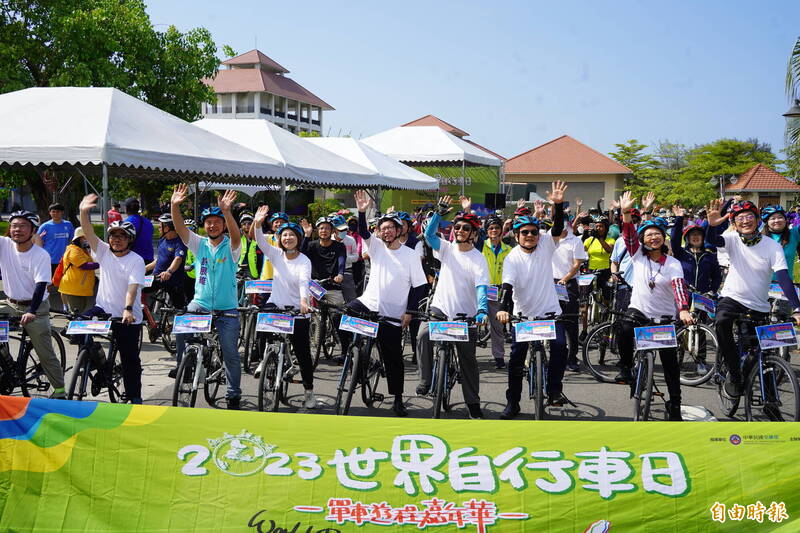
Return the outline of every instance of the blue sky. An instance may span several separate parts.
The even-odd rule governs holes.
[[[261,1],[151,0],[147,8],[153,24],[173,24],[183,31],[200,25],[209,29],[220,48],[227,43],[240,53],[257,48],[291,71],[289,75],[337,109],[325,114],[325,134],[364,137],[431,113],[470,133],[469,138],[509,158],[566,133],[604,153],[614,150],[614,144],[633,138],[650,145],[663,138],[689,145],[725,137],[756,138],[771,144],[776,153],[783,148],[783,113],[789,107],[783,90],[787,58],[800,32],[800,1],[584,1],[540,2],[484,1],[394,2],[306,1],[301,3]]]

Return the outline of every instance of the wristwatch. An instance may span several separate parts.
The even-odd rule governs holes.
[[[125,311],[132,311],[133,309],[134,308],[130,305],[129,305],[124,308]]]

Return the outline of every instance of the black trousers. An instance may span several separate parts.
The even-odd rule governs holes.
[[[631,368],[633,364],[634,342],[634,328],[645,326],[651,323],[650,319],[638,310],[634,308],[628,308],[628,315],[619,322],[620,334],[618,341],[621,357],[622,367]],[[680,370],[677,358],[677,350],[672,347],[658,350],[668,391],[671,401],[677,403],[681,402]]]
[[[567,362],[573,364],[577,363],[577,355],[579,347],[578,337],[579,329],[579,317],[573,316],[563,322],[568,342],[568,353]],[[563,314],[576,315],[579,313],[579,286],[576,278],[572,278],[566,284],[566,290],[570,301],[559,301],[561,308]],[[558,279],[554,279],[554,283],[558,283]]]
[[[742,384],[743,376],[738,347],[733,336],[733,328],[735,319],[741,314],[749,312],[758,320],[766,319],[768,315],[750,309],[729,297],[724,297],[716,304],[716,312],[714,325],[720,352],[728,367],[732,381]],[[754,335],[751,327],[745,334]]]
[[[402,395],[404,386],[404,363],[402,355],[402,330],[400,326],[385,323],[381,323],[376,338],[386,373],[388,389],[389,394],[397,396]],[[346,305],[357,312],[369,312],[368,308],[358,300],[354,300]]]
[[[310,320],[306,318],[295,317],[293,334],[289,335],[289,340],[291,344],[293,352],[300,368],[301,377],[303,384],[305,390],[313,390],[313,382],[314,372],[313,363],[310,350]],[[262,332],[258,334],[259,350],[263,353],[269,333]],[[263,312],[275,312],[276,310],[273,305],[262,307]]]
[[[141,400],[141,379],[142,371],[139,348],[139,336],[143,324],[124,324],[120,322],[111,322],[111,332],[119,352],[125,393],[129,400]],[[98,305],[84,312],[85,317],[105,313]]]

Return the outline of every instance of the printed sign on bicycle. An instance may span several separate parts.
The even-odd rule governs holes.
[[[144,287],[147,288],[151,287],[153,283],[154,279],[154,275],[146,275],[144,278]]]
[[[555,324],[555,320],[540,320],[538,321],[533,321],[521,322],[514,324],[515,332],[515,337],[517,342],[523,342],[543,340],[551,340],[556,338]]]
[[[595,274],[583,274],[578,276],[578,280],[579,286],[586,286],[590,285],[593,281],[595,277]]]
[[[763,349],[772,349],[787,346],[793,347],[798,345],[795,328],[792,323],[783,323],[781,324],[774,324],[756,327],[756,332],[760,347]]]
[[[768,292],[768,297],[774,299],[783,300],[787,300],[787,299],[781,287],[778,283],[771,283],[770,288]],[[800,296],[800,288],[796,287],[795,288],[796,293]]]
[[[323,298],[328,291],[322,287],[317,281],[311,280],[309,283],[309,291],[315,299],[319,300]]]
[[[652,349],[660,349],[677,347],[676,331],[674,325],[660,325],[656,326],[647,326],[634,328],[635,347],[636,351]]]
[[[96,321],[89,320],[85,321],[69,321],[66,333],[69,335],[81,334],[100,335],[107,335],[111,326],[111,321]]]
[[[692,301],[695,311],[703,311],[711,315],[715,315],[715,302],[710,298],[704,296],[698,293],[692,293]]]
[[[261,332],[266,332],[288,334],[292,334],[294,330],[294,323],[295,317],[290,315],[271,313],[259,313],[257,318],[256,331]]]
[[[469,340],[468,327],[467,323],[461,322],[451,322],[442,321],[438,322],[429,322],[428,324],[430,339],[432,341],[459,342],[466,342]]]
[[[559,301],[569,301],[569,297],[566,286],[558,283],[554,284],[557,296]]]
[[[211,331],[211,316],[207,315],[176,315],[174,319],[172,334],[186,334],[207,333]]]
[[[249,280],[245,282],[245,294],[264,294],[272,292],[272,280]]]
[[[378,323],[342,314],[340,322],[339,329],[374,338],[376,337],[379,325]]]
[[[0,321],[0,343],[9,343],[9,321]]]
[[[487,289],[487,299],[490,301],[498,301],[499,295],[499,289],[497,285],[489,285]]]

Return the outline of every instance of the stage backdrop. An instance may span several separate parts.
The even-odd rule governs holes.
[[[300,414],[272,414],[0,397],[0,531],[207,531],[314,532],[359,531],[575,532],[638,531],[798,531],[800,506],[800,424],[784,423],[651,423],[433,420],[346,417]]]

